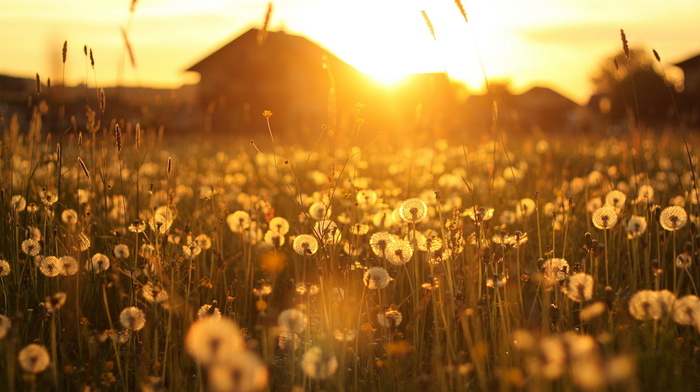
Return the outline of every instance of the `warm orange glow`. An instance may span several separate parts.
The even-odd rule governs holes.
[[[591,92],[589,79],[603,57],[620,48],[619,29],[624,27],[631,45],[643,45],[657,49],[667,64],[684,59],[700,50],[695,39],[700,32],[693,18],[700,12],[700,3],[662,3],[639,6],[630,0],[604,3],[574,2],[562,0],[535,0],[524,2],[505,0],[463,2],[469,22],[465,22],[454,2],[407,0],[332,2],[324,0],[276,0],[269,24],[270,29],[303,35],[327,48],[347,62],[381,82],[392,84],[411,73],[448,71],[452,79],[465,82],[471,90],[481,90],[484,83],[483,69],[490,80],[509,80],[514,90],[522,90],[533,85],[548,85],[580,102],[585,102]],[[199,3],[182,0],[155,0],[137,3],[134,14],[129,14],[130,2],[107,0],[94,4],[76,0],[48,3],[38,0],[7,3],[0,17],[0,54],[11,60],[0,63],[0,73],[32,78],[36,72],[58,84],[62,80],[61,45],[68,40],[68,57],[65,73],[68,84],[86,82],[103,86],[117,84],[171,87],[196,82],[196,76],[185,74],[183,70],[248,29],[262,26],[267,10],[267,1],[234,2],[215,0]],[[120,31],[121,27],[127,31],[138,69],[131,68]],[[86,65],[82,50],[84,44],[95,50],[96,76]],[[432,39],[421,13],[422,9],[430,17],[437,40]]]

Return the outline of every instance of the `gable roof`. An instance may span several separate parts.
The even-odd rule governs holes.
[[[333,67],[353,68],[316,43],[302,36],[288,34],[282,31],[272,32],[262,32],[258,29],[252,28],[215,51],[188,68],[186,71],[201,72],[205,70],[230,65],[232,61],[245,60],[248,52],[260,48],[263,53],[274,53],[277,58],[281,57],[311,66],[320,67],[324,55]],[[259,35],[264,35],[265,39],[259,41]]]
[[[689,58],[685,60],[675,64],[674,65],[681,68],[681,69],[685,70],[688,68],[695,68],[700,67],[700,54],[697,55]]]

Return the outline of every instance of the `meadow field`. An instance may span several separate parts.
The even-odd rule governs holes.
[[[275,114],[265,113],[270,126],[252,141],[208,134],[179,136],[120,120],[102,120],[93,111],[86,124],[68,126],[64,133],[46,134],[37,115],[26,130],[12,117],[3,118],[0,169],[0,391],[522,391],[687,391],[700,389],[700,317],[698,245],[698,136],[670,127],[664,134],[634,127],[613,138],[605,135],[524,137],[496,128],[456,140],[432,140],[419,146],[400,145],[387,136],[361,143],[361,120],[345,139],[322,135],[303,144],[275,134]]]

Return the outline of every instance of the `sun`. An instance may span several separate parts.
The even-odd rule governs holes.
[[[339,57],[383,86],[395,86],[413,74],[447,72],[451,80],[464,83],[472,90],[482,89],[486,80],[484,70],[489,71],[486,76],[501,80],[509,77],[511,61],[506,59],[519,43],[502,33],[489,30],[492,20],[466,23],[456,7],[452,4],[422,8],[426,4],[408,0],[399,8],[389,2],[373,3],[368,13],[366,7],[349,7],[342,10],[349,20],[358,20],[357,28],[352,30],[325,28],[322,33],[309,31],[307,35],[317,37],[320,44],[331,50]],[[422,15],[422,9],[429,16],[435,28],[436,40],[432,36]],[[385,25],[382,29],[376,28]]]

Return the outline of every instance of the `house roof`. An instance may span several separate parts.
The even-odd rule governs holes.
[[[683,69],[692,68],[696,68],[700,67],[700,54],[697,55],[689,58],[685,60],[675,64],[674,65]]]
[[[579,106],[577,103],[557,92],[549,88],[545,87],[541,87],[537,86],[523,93],[519,96],[528,100],[538,101],[540,103],[544,101],[573,108]]]
[[[255,48],[262,48],[267,52],[274,53],[282,57],[305,63],[314,63],[320,67],[323,55],[327,57],[328,61],[334,67],[353,68],[316,43],[302,36],[288,34],[282,31],[272,32],[264,32],[265,40],[260,40],[261,30],[252,28],[215,51],[188,68],[187,71],[201,72],[207,69],[230,66],[232,62],[241,57],[245,51]]]

